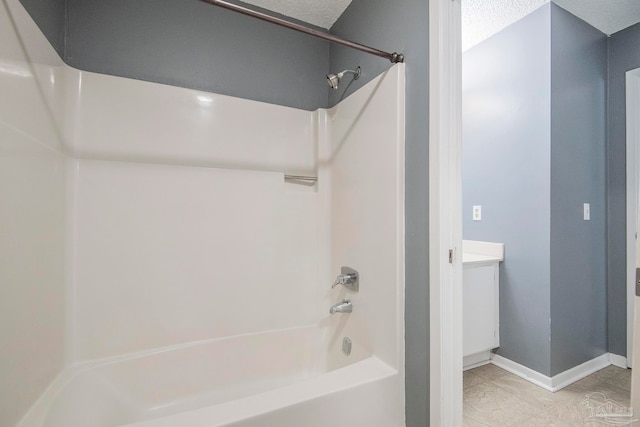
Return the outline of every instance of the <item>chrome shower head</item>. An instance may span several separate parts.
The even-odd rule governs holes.
[[[334,74],[329,74],[325,77],[327,78],[327,82],[331,89],[335,89],[334,90],[338,88],[340,78],[338,75]]]
[[[360,77],[361,73],[361,67],[359,66],[354,70],[345,70],[337,74],[327,74],[326,78],[327,82],[331,89],[338,90],[339,83],[345,74],[345,73],[349,73],[354,74],[354,80],[356,80]]]

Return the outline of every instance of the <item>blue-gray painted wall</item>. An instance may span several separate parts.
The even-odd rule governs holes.
[[[505,243],[505,259],[500,268],[500,355],[546,375],[550,373],[550,342],[549,338],[550,298],[550,113],[550,7],[546,5],[464,53],[462,79],[463,110],[463,235],[465,239]],[[482,221],[472,221],[472,205],[482,205]]]
[[[626,93],[625,72],[640,67],[640,23],[610,36],[608,40],[608,80],[607,163],[607,254],[608,312],[608,343],[610,352],[619,355],[626,355],[626,248]]]
[[[606,36],[600,31],[552,3],[551,8],[551,242],[550,250],[551,274],[551,376],[567,370],[607,352],[606,259],[606,181],[605,177],[607,44]],[[590,203],[590,221],[585,221],[583,215],[583,203]]]
[[[606,188],[605,183],[607,43],[604,34],[554,4],[545,6],[463,54],[463,195],[465,239],[504,242],[506,254],[500,277],[501,345],[497,353],[551,377],[607,352],[606,219]],[[471,221],[472,205],[483,205],[483,221]],[[583,220],[583,203],[591,204],[591,221]]]
[[[329,44],[321,40],[195,0],[115,0],[106,2],[98,0],[69,0],[50,3],[40,0],[22,0],[24,5],[59,52],[66,63],[78,69],[195,89],[309,110],[327,106],[329,90],[324,77],[328,73],[329,55]],[[66,21],[60,30],[60,16],[66,16]],[[65,34],[61,42],[59,35],[61,31]]]
[[[66,0],[50,0],[46,1],[40,0],[20,0],[23,5],[33,19],[38,25],[45,36],[57,52],[61,58],[64,58],[64,54],[66,31]]]
[[[259,20],[194,0],[68,0],[68,33],[66,49],[66,62],[80,69],[185,87],[310,110],[327,105],[328,91],[324,77],[328,69],[329,46],[327,42]]]
[[[332,28],[332,33],[391,52],[396,51],[405,53],[406,59],[405,174],[406,269],[405,328],[406,376],[406,427],[424,427],[429,425],[429,323],[428,252],[428,128],[429,84],[428,61],[428,2],[423,0],[354,0]],[[334,104],[392,65],[386,60],[332,45],[330,58],[331,70],[335,72],[360,65],[363,69],[363,77],[350,85],[332,92],[329,104]],[[384,143],[384,141],[372,141],[372,143]]]

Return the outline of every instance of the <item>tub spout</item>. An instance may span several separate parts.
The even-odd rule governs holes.
[[[347,299],[344,299],[343,301],[332,306],[329,310],[330,314],[341,313],[350,313],[353,311],[353,307],[351,301]]]

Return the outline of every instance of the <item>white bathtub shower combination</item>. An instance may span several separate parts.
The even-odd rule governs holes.
[[[23,427],[188,427],[345,426],[397,427],[404,426],[404,212],[404,65],[398,64],[331,109],[311,112],[192,90],[74,70],[61,62],[17,0],[0,7],[0,80],[29,103],[22,112],[0,99],[0,130],[5,136],[0,155],[16,169],[7,169],[12,186],[0,186],[3,196],[27,193],[38,198],[48,230],[34,229],[43,219],[26,217],[18,204],[2,213],[7,221],[33,221],[34,244],[57,275],[25,296],[10,288],[6,301],[20,301],[43,292],[51,312],[35,311],[29,315],[46,326],[33,337],[42,345],[37,349],[17,336],[5,344],[16,352],[0,357],[0,376],[11,378],[0,395],[13,397],[0,404],[0,424]],[[353,267],[360,273],[360,292],[331,286],[342,265]],[[345,298],[353,301],[353,313],[329,315],[329,307]],[[285,181],[284,174],[318,176],[316,185]],[[56,239],[43,248],[40,236],[55,231]],[[350,355],[341,349],[345,336],[353,342]],[[27,179],[16,179],[33,170],[45,175]],[[52,166],[38,169],[44,157]],[[20,325],[18,313],[8,321]],[[34,272],[33,284],[43,282]]]

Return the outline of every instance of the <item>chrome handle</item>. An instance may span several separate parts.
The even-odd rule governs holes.
[[[359,273],[355,270],[349,267],[342,266],[341,270],[341,274],[337,276],[335,281],[332,286],[332,289],[341,284],[344,285],[348,289],[354,292],[359,292]]]
[[[342,274],[338,275],[335,282],[333,283],[332,288],[340,284],[345,285],[351,284],[355,282],[357,279],[357,274],[351,273],[353,274]]]

